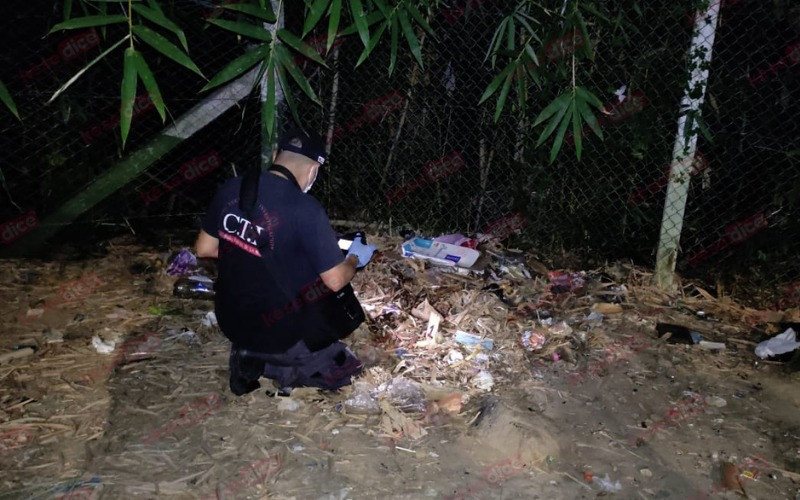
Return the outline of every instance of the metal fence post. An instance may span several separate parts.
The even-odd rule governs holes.
[[[696,152],[698,123],[706,93],[718,18],[722,0],[712,0],[705,14],[696,17],[692,40],[688,55],[690,72],[681,104],[677,133],[673,150],[666,196],[661,225],[659,243],[656,260],[655,279],[656,285],[665,290],[672,290],[675,285],[674,275],[690,179],[689,173],[695,162],[684,160],[693,158]],[[696,119],[687,120],[690,115]]]

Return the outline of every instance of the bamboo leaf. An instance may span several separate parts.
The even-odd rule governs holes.
[[[399,39],[399,24],[398,19],[396,14],[391,17],[390,38],[391,40],[390,55],[389,76],[391,76],[396,68],[398,51]]]
[[[368,45],[369,37],[369,30],[361,0],[350,0],[350,5],[356,28],[364,46]]]
[[[306,57],[314,61],[323,66],[327,67],[326,63],[321,57],[318,52],[295,35],[286,29],[278,29],[277,34],[278,38],[283,42]]]
[[[134,52],[134,60],[138,76],[147,91],[150,98],[162,119],[162,124],[166,119],[165,105],[161,94],[154,76],[141,53],[137,52]]]
[[[697,118],[697,123],[701,133],[706,140],[713,145],[713,137],[710,131],[702,117],[698,115]]]
[[[552,102],[548,108],[554,104],[556,104],[555,113],[552,117],[547,127],[543,130],[538,139],[535,147],[541,146],[549,137],[561,122],[568,109],[568,102],[563,97],[565,96],[561,96]]]
[[[432,36],[435,36],[434,32],[422,14],[415,5],[413,0],[409,0],[406,4],[408,11],[411,15],[422,28]]]
[[[592,93],[584,89],[583,87],[577,86],[575,89],[576,93],[584,99],[587,102],[599,110],[604,110],[604,104]]]
[[[148,4],[150,8],[162,14],[163,14],[163,11],[157,0],[148,0]]]
[[[132,7],[133,11],[152,22],[172,32],[176,35],[184,49],[188,54],[188,43],[185,35],[182,29],[169,19],[160,11],[140,5],[133,5]]]
[[[132,48],[128,47],[125,51],[124,55],[123,76],[121,87],[120,125],[123,149],[129,132],[133,114],[133,107],[136,94],[137,80],[136,51]]]
[[[16,105],[12,97],[4,84],[0,80],[0,99],[10,111],[14,114],[17,119],[21,121]]]
[[[408,15],[406,11],[402,9],[398,9],[397,15],[399,19],[404,35],[408,42],[409,47],[411,51],[421,68],[425,68],[422,57],[420,43],[408,18]]]
[[[331,0],[306,0],[306,4],[313,2],[309,6],[309,12],[305,20],[302,35],[304,37],[312,30],[324,15],[330,1]]]
[[[492,56],[492,66],[494,69],[495,60],[496,56],[492,55],[497,52],[504,36],[505,28],[509,21],[509,17],[505,17],[501,22],[493,35],[491,42],[490,42],[484,62]]]
[[[73,0],[66,0],[64,1],[63,10],[63,15],[64,21],[66,21],[70,19],[72,10]]]
[[[533,125],[535,127],[542,123],[553,115],[557,112],[562,112],[566,105],[569,98],[569,94],[565,94],[560,96],[553,101],[546,107],[542,111],[537,118]]]
[[[529,44],[526,44],[524,48],[525,52],[532,62],[537,66],[540,64],[534,48]]]
[[[321,106],[322,104],[308,81],[299,69],[291,56],[284,46],[278,44],[275,48],[275,53],[278,63],[282,65],[286,69],[303,92],[313,101]]]
[[[356,64],[356,67],[360,66],[368,57],[377,45],[380,39],[388,26],[390,26],[390,21],[386,20],[372,37],[359,58]]]
[[[513,72],[510,72],[506,78],[502,89],[499,96],[495,113],[494,118],[496,124],[501,114],[506,101],[507,97],[509,93],[514,74]]]
[[[54,100],[94,65],[130,38],[130,35],[128,34],[104,51],[74,75],[58,89],[48,101],[47,104],[49,104]]]
[[[262,110],[262,120],[265,124],[269,136],[273,136],[273,131],[276,118],[275,108],[276,94],[275,76],[274,65],[274,58],[271,56],[267,65],[267,95]],[[286,91],[289,89],[283,89]]]
[[[340,22],[341,12],[341,6],[342,0],[332,0],[329,12],[328,34],[327,39],[326,52],[330,51],[337,36]]]
[[[142,25],[134,25],[132,28],[133,33],[149,45],[165,56],[203,77],[203,74],[191,59],[174,44],[158,33]]]
[[[269,42],[272,38],[269,31],[262,26],[238,21],[233,21],[217,18],[208,20],[209,23],[243,36],[257,40]]]
[[[593,48],[586,25],[582,16],[579,11],[576,11],[576,15],[577,23],[584,39],[583,48],[587,56],[590,60],[594,61],[594,52]],[[576,44],[574,31],[572,35],[571,46],[574,48]]]
[[[576,102],[577,108],[583,119],[597,136],[602,140],[603,140],[602,130],[597,119],[593,113],[585,100],[578,95]]]
[[[278,67],[278,74],[281,86],[282,86],[287,105],[297,125],[301,123],[298,112],[298,107],[296,103],[286,77],[286,71],[280,64]]]
[[[494,94],[500,86],[504,79],[514,68],[514,63],[512,62],[505,68],[492,80],[482,96],[478,104],[481,104]]]
[[[269,3],[265,3],[263,8],[259,5],[248,4],[244,3],[237,3],[235,4],[225,4],[220,6],[221,8],[235,11],[250,15],[271,24],[275,23],[277,19]]]
[[[366,16],[366,23],[368,27],[375,23],[384,20],[385,18],[381,12],[377,11],[372,12]],[[340,35],[344,36],[354,34],[358,32],[357,24],[353,24],[344,29],[340,34]]]
[[[72,19],[57,24],[48,32],[51,33],[61,30],[82,28],[89,27],[103,26],[111,24],[122,23],[127,23],[128,20],[126,16],[118,15],[100,16],[90,16]]]
[[[391,14],[388,8],[385,3],[381,0],[373,0],[378,9],[386,20],[387,19],[389,18]]]
[[[581,122],[578,109],[577,103],[577,99],[575,99],[572,104],[572,118],[573,132],[572,132],[575,144],[577,158],[580,162],[582,151],[582,131]]]
[[[206,84],[201,91],[208,90],[239,76],[243,74],[250,69],[259,61],[263,59],[270,54],[271,46],[267,44],[263,44],[257,48],[249,51],[235,59],[227,65]]]
[[[568,105],[565,115],[562,120],[558,131],[555,138],[553,145],[551,149],[550,160],[550,164],[554,161],[561,149],[566,131],[567,128],[570,122],[569,113],[574,105],[574,101],[571,101]]]

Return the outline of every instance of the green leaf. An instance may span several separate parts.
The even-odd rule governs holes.
[[[705,122],[699,114],[697,117],[697,123],[701,133],[706,140],[713,145],[713,137],[710,132]]]
[[[577,23],[584,39],[583,48],[587,56],[590,60],[594,61],[594,53],[593,48],[586,25],[582,16],[578,10],[576,13]],[[573,31],[573,38],[570,43],[573,48],[576,46],[575,35]]]
[[[276,22],[277,18],[271,9],[271,5],[269,3],[265,3],[264,9],[260,6],[242,3],[235,4],[226,4],[219,6],[222,8],[241,12],[252,16],[272,24]]]
[[[321,106],[322,104],[313,89],[304,75],[299,69],[291,56],[285,47],[281,45],[276,45],[275,49],[275,53],[278,63],[282,65],[289,73],[304,93],[313,101]]]
[[[420,44],[412,26],[409,21],[407,12],[402,9],[398,9],[398,16],[404,35],[408,42],[409,47],[411,51],[421,68],[424,68]]]
[[[57,24],[48,32],[51,33],[61,30],[82,28],[89,27],[102,26],[119,23],[127,23],[128,21],[127,16],[117,15],[111,15],[109,16],[90,16],[72,19]]]
[[[550,164],[554,161],[558,154],[562,146],[567,127],[570,121],[569,117],[569,113],[572,109],[574,105],[574,101],[570,101],[570,102],[566,110],[565,116],[564,116],[551,149],[550,160]]]
[[[584,89],[583,87],[577,86],[575,89],[577,95],[579,95],[582,99],[590,104],[599,110],[603,110],[605,106],[594,94]]]
[[[399,24],[397,15],[396,14],[390,17],[391,24],[390,33],[390,39],[391,43],[390,50],[390,55],[389,76],[391,76],[396,68],[399,42]]]
[[[140,5],[133,5],[132,9],[143,17],[156,24],[172,32],[176,35],[184,49],[188,54],[188,43],[185,35],[182,29],[173,22],[164,16],[162,12]]]
[[[376,11],[371,13],[366,16],[366,23],[368,27],[375,23],[384,20],[385,18],[381,12]],[[356,24],[349,26],[342,31],[339,35],[345,36],[357,33],[358,31]]]
[[[283,66],[279,65],[278,68],[278,74],[281,85],[283,89],[283,93],[285,97],[287,106],[289,109],[297,125],[301,124],[298,112],[298,107],[294,98],[286,76],[286,72]]]
[[[0,99],[11,112],[16,116],[18,120],[21,120],[19,116],[17,108],[15,103],[13,99],[5,86],[1,80],[0,82]]]
[[[132,28],[133,33],[162,54],[199,75],[204,76],[200,70],[191,59],[174,44],[158,33],[142,25],[134,25]]]
[[[369,37],[369,30],[363,7],[361,0],[350,0],[350,5],[356,28],[364,46],[368,45]]]
[[[154,76],[142,55],[138,52],[134,52],[134,60],[138,76],[144,85],[150,97],[150,99],[154,105],[162,119],[162,123],[165,122],[166,117],[165,106],[163,99]]]
[[[506,78],[498,100],[494,118],[496,124],[501,114],[506,101],[507,97],[509,93],[514,74],[513,72],[510,72]]]
[[[556,99],[540,114],[540,118],[545,112],[549,113],[552,117],[547,127],[543,130],[538,139],[535,147],[539,147],[546,141],[563,119],[569,107],[569,94],[564,94]],[[550,113],[549,108],[553,107],[553,112]],[[539,121],[537,118],[537,123],[541,123],[545,120]]]
[[[209,23],[220,27],[246,37],[252,38],[257,40],[269,42],[272,38],[270,32],[262,26],[238,21],[232,21],[218,18],[208,20]]]
[[[274,58],[270,56],[267,65],[267,95],[262,110],[262,120],[264,123],[269,136],[272,136],[276,117],[275,109],[276,93],[274,62]],[[284,91],[286,92],[289,90],[284,87]]]
[[[505,29],[509,22],[510,17],[505,17],[498,26],[494,33],[485,57],[484,62],[491,57],[492,59],[492,67],[493,69],[496,61],[496,53],[502,43],[503,37],[504,37]]]
[[[482,96],[478,104],[481,104],[494,94],[508,74],[515,69],[515,64],[512,62],[505,68],[492,80]]]
[[[150,7],[152,9],[159,12],[159,13],[163,14],[163,11],[157,0],[148,0],[148,4]]]
[[[373,0],[375,4],[380,11],[384,18],[387,19],[389,18],[391,14],[388,8],[385,3],[381,0]]]
[[[415,5],[413,0],[411,0],[406,2],[406,6],[408,11],[411,15],[422,28],[432,36],[435,36],[432,29],[422,14]]]
[[[328,32],[326,48],[326,52],[330,51],[337,36],[340,22],[341,12],[341,6],[342,0],[333,0],[330,6],[329,15]]]
[[[306,57],[314,61],[323,66],[327,67],[326,63],[321,57],[318,52],[295,35],[286,29],[278,29],[277,34],[278,38],[283,42]]]
[[[525,52],[532,62],[537,66],[540,64],[534,48],[529,44],[526,44],[524,48]]]
[[[537,118],[533,125],[535,127],[542,123],[556,113],[557,111],[562,113],[568,103],[569,97],[568,93],[560,96],[553,101],[546,107],[542,111]]]
[[[577,158],[579,162],[581,158],[582,148],[582,131],[581,122],[580,118],[576,99],[572,104],[572,114],[573,136],[575,144]]]
[[[66,0],[64,1],[63,10],[63,15],[64,21],[66,21],[70,19],[72,10],[73,2],[73,0]]]
[[[56,91],[47,102],[47,105],[51,103],[62,93],[76,81],[94,65],[105,57],[130,38],[130,34],[127,34],[122,38],[104,51],[91,61],[74,75],[58,89]]]
[[[263,59],[270,54],[271,46],[267,44],[263,44],[257,48],[247,52],[231,62],[227,65],[205,85],[201,91],[207,90],[217,86],[241,75],[250,69],[259,61]]]
[[[312,30],[324,15],[330,1],[331,0],[306,0],[306,4],[312,2],[309,8],[309,13],[306,18],[304,24],[302,35],[304,37]]]
[[[123,77],[121,85],[120,127],[123,146],[124,147],[129,132],[133,114],[133,106],[136,95],[137,79],[136,54],[134,49],[128,47],[125,51],[124,56]]]
[[[597,119],[593,113],[585,100],[578,94],[576,101],[577,108],[584,122],[586,122],[593,132],[602,140],[603,140],[602,130]]]
[[[368,57],[377,45],[381,37],[386,29],[391,23],[387,19],[381,26],[377,31],[372,37],[359,58],[356,64],[356,67],[360,66]]]

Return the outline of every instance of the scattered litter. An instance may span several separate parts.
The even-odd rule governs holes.
[[[800,342],[796,342],[796,333],[792,328],[788,328],[786,331],[768,340],[762,342],[757,345],[755,349],[755,354],[759,357],[763,359],[793,351],[800,346]]]
[[[481,337],[465,332],[461,330],[457,330],[455,336],[455,341],[463,345],[470,346],[475,346],[480,344],[481,348],[485,350],[492,350],[494,345],[493,339],[485,339],[481,340]]]
[[[708,396],[705,400],[708,405],[719,408],[724,407],[728,404],[725,399],[721,397],[717,396]]]
[[[192,276],[179,278],[174,284],[173,295],[180,298],[191,299],[198,299],[213,300],[215,296],[214,287],[214,282],[210,278],[200,275],[194,275]]]
[[[546,340],[543,334],[538,332],[530,331],[525,331],[522,335],[522,343],[525,349],[530,352],[541,349],[543,347]]]
[[[591,311],[598,313],[606,315],[619,314],[623,312],[622,304],[615,303],[611,303],[600,302],[592,304]]]
[[[462,353],[456,350],[451,350],[448,352],[447,359],[446,357],[449,366],[450,365],[460,362],[462,362],[464,358]]]
[[[92,337],[91,345],[95,348],[98,353],[103,354],[109,354],[113,352],[115,348],[116,344],[114,341],[105,342],[98,336],[96,335]]]
[[[478,241],[474,239],[465,236],[461,234],[447,234],[449,235],[444,235],[434,238],[434,241],[448,244],[458,246],[463,246],[469,248],[475,249],[478,245]]]
[[[197,268],[197,259],[194,254],[184,247],[177,255],[175,255],[166,271],[168,275],[179,276],[191,273]]]
[[[434,264],[446,266],[458,266],[464,268],[468,268],[472,266],[480,256],[480,252],[476,250],[462,246],[458,246],[423,238],[415,238],[403,243],[401,250],[403,257],[423,259],[427,260]]]
[[[208,327],[217,326],[218,324],[216,316],[214,311],[208,311],[210,312],[206,313],[202,321],[203,326]]]
[[[380,408],[377,402],[370,393],[370,387],[367,382],[357,381],[353,385],[353,389],[351,395],[344,403],[344,407],[348,413],[357,414],[375,415],[380,414]]]
[[[63,342],[64,338],[64,332],[59,330],[49,329],[43,333],[43,339],[48,343],[58,343]]]
[[[564,321],[560,321],[550,327],[550,330],[554,335],[567,337],[573,333],[573,329]]]
[[[701,348],[709,350],[726,350],[726,344],[724,343],[701,340],[697,343]]]
[[[571,273],[559,271],[548,272],[548,278],[550,282],[549,288],[552,293],[559,294],[570,293],[577,294],[583,291],[586,282],[584,273]]]
[[[302,402],[291,398],[279,398],[278,410],[288,411],[292,411],[292,412],[297,410],[302,406]]]
[[[622,489],[621,483],[618,481],[612,483],[608,474],[606,474],[604,478],[596,478],[597,483],[603,491],[612,492],[616,492]]]
[[[426,408],[425,398],[425,394],[420,385],[416,382],[407,378],[401,377],[396,377],[391,380],[381,385],[372,391],[373,396],[378,397],[381,395],[385,395],[393,406],[405,412],[424,412]]]
[[[472,383],[478,388],[482,390],[489,391],[493,388],[494,380],[492,374],[484,370],[482,370],[472,379]]]
[[[652,477],[653,474],[651,470],[647,468],[642,468],[644,469],[640,469],[639,471],[642,477],[648,477],[646,478]]]

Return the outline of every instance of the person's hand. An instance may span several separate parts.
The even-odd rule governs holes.
[[[368,264],[377,248],[375,245],[366,245],[361,238],[355,238],[348,251],[347,256],[351,255],[355,255],[358,259],[357,269],[360,269],[364,267]]]

